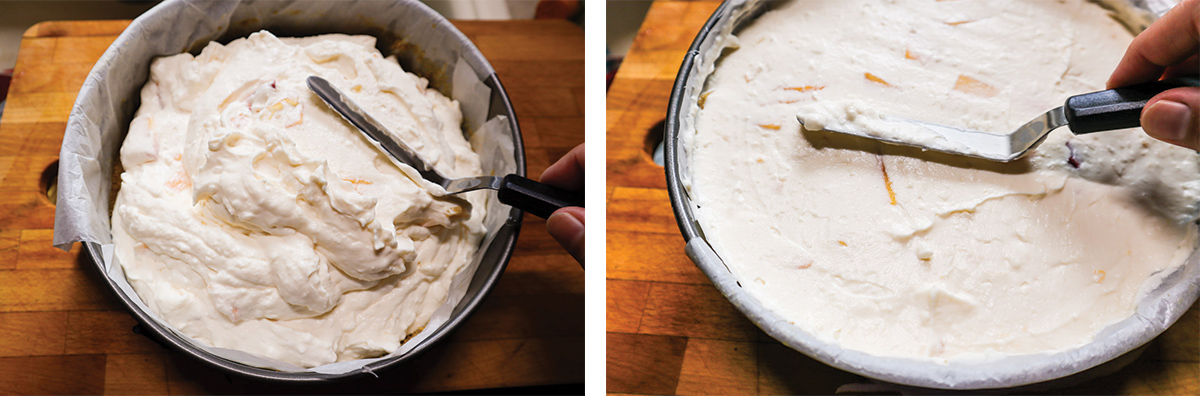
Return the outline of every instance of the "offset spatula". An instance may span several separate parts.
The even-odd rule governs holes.
[[[1081,134],[1140,126],[1140,114],[1147,101],[1157,94],[1170,89],[1188,86],[1200,86],[1200,77],[1181,77],[1079,95],[1068,98],[1064,106],[1053,109],[1035,118],[1007,135],[959,129],[943,125],[895,117],[885,116],[882,120],[908,130],[915,128],[928,137],[939,137],[945,140],[944,144],[925,146],[920,143],[873,135],[849,125],[825,130],[862,137],[889,143],[918,147],[930,150],[1003,162],[1009,162],[1020,158],[1038,144],[1053,130],[1066,124],[1074,134]]]
[[[523,210],[542,218],[547,218],[559,208],[571,206],[584,207],[583,193],[567,191],[546,185],[515,174],[511,174],[503,177],[485,176],[454,179],[448,178],[427,163],[414,151],[402,142],[392,139],[384,127],[323,78],[311,75],[307,80],[308,87],[327,104],[345,119],[360,130],[367,137],[379,143],[386,152],[398,160],[414,168],[424,179],[441,186],[450,194],[454,194],[481,189],[490,189],[497,190],[498,199],[503,203]]]

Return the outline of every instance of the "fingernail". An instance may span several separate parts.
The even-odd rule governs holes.
[[[1149,135],[1165,141],[1176,142],[1183,140],[1186,136],[1192,116],[1190,108],[1184,104],[1167,100],[1159,100],[1144,111],[1141,117],[1142,127]]]

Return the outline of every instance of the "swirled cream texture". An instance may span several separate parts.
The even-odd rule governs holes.
[[[1028,159],[1006,164],[926,152],[823,131],[805,131],[796,120],[801,109],[834,108],[845,114],[887,113],[970,129],[1010,130],[1078,93],[1100,90],[1133,37],[1100,7],[1083,1],[904,1],[835,0],[794,2],[777,5],[734,36],[698,99],[691,162],[691,195],[703,233],[740,283],[768,308],[821,339],[871,354],[947,361],[959,357],[1053,352],[1085,345],[1104,327],[1133,315],[1140,294],[1179,267],[1196,248],[1200,171],[1197,153],[1150,139],[1138,129],[1075,136],[1065,129],[1054,132]]]
[[[471,260],[483,235],[483,204],[478,196],[448,197],[431,194],[350,126],[306,88],[305,78],[316,74],[332,82],[441,171],[452,176],[481,175],[480,160],[463,137],[458,103],[427,87],[428,81],[402,70],[394,58],[381,56],[370,36],[327,35],[305,38],[278,38],[264,30],[225,45],[211,43],[198,55],[182,54],[155,59],[139,107],[120,152],[124,172],[113,214],[114,244],[127,278],[146,305],[171,326],[211,346],[244,351],[306,367],[387,354],[425,326],[434,310],[446,300],[451,278]]]

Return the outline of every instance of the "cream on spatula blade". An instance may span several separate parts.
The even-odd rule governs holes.
[[[450,195],[483,189],[496,190],[498,199],[501,203],[512,206],[542,218],[547,218],[560,208],[572,206],[584,207],[583,191],[568,191],[534,181],[517,174],[455,178],[448,177],[422,158],[417,152],[401,141],[393,139],[385,126],[367,113],[327,80],[317,76],[309,76],[306,81],[309,88],[333,110],[361,132],[368,139],[377,143],[376,147],[385,153],[416,170],[421,178],[440,186]]]
[[[1178,87],[1200,86],[1200,77],[1191,76],[1151,82],[1125,87],[1071,96],[1063,106],[1052,109],[1008,133],[994,133],[960,129],[949,126],[886,115],[873,116],[867,115],[846,119],[831,119],[822,115],[802,112],[796,116],[807,130],[821,130],[863,137],[887,143],[917,147],[929,150],[1002,162],[1009,162],[1020,158],[1036,146],[1054,129],[1067,125],[1074,134],[1080,134],[1136,127],[1140,126],[1140,114],[1147,101],[1161,92]]]

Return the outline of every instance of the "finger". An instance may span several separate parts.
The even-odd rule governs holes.
[[[1196,150],[1200,150],[1200,87],[1184,87],[1166,91],[1154,97],[1148,102],[1141,115],[1142,128],[1151,136],[1169,143]]]
[[[1107,84],[1108,88],[1120,87],[1158,79],[1167,67],[1177,64],[1195,54],[1200,46],[1200,0],[1184,0],[1135,38],[1111,76]]]
[[[585,212],[584,208],[574,207],[567,207],[554,212],[547,220],[546,225],[548,233],[569,253],[582,265],[584,264],[584,253],[585,239],[584,224]]]
[[[564,189],[574,191],[578,191],[584,189],[584,144],[581,143],[545,170],[540,178],[540,182]]]

